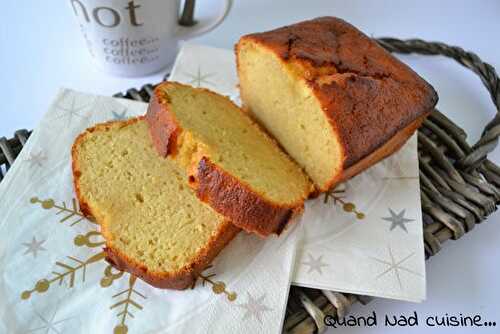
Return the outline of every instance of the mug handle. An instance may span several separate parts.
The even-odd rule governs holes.
[[[222,0],[222,6],[220,10],[219,14],[202,23],[199,23],[194,20],[194,16],[195,0],[185,0],[184,8],[181,16],[179,20],[179,30],[176,36],[180,39],[187,39],[195,37],[201,35],[210,31],[216,28],[227,16],[232,6],[233,2],[232,0]]]

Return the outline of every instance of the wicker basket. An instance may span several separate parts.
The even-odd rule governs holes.
[[[420,183],[424,224],[425,256],[429,258],[439,252],[444,241],[458,239],[471,230],[495,211],[500,201],[500,168],[487,159],[487,155],[496,147],[500,133],[500,113],[486,126],[479,141],[470,147],[466,140],[466,133],[436,109],[425,122],[418,132],[418,145],[420,168]],[[370,301],[369,297],[307,288],[291,287],[284,327],[284,331],[290,333],[312,333],[325,331],[323,322],[326,314],[341,318],[348,312],[351,305],[358,302],[365,304]],[[406,53],[416,53],[424,55],[443,55],[453,59],[477,74],[489,92],[497,110],[500,110],[500,82],[494,67],[484,62],[475,54],[456,47],[414,39],[405,41],[389,38],[380,38],[378,43],[391,52]],[[0,138],[0,182],[21,150],[30,134],[27,130],[18,130],[12,139]],[[125,94],[119,93],[114,96],[148,102],[155,86],[146,85],[139,90],[131,88]]]

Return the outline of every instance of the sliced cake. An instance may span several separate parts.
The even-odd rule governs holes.
[[[238,232],[238,228],[197,198],[196,194],[187,184],[185,172],[170,161],[159,157],[153,146],[146,122],[140,118],[101,124],[87,130],[78,137],[73,145],[72,154],[74,185],[82,212],[87,215],[93,216],[100,225],[101,231],[106,243],[107,259],[119,269],[132,273],[154,286],[161,288],[183,289],[189,287],[197,276]]]
[[[303,204],[313,188],[308,178],[298,165],[289,158],[268,135],[237,106],[226,97],[207,90],[172,82],[165,82],[155,89],[146,117],[154,143],[160,155],[174,161],[187,171],[189,182],[201,200],[206,202],[221,214],[243,229],[264,236],[275,233],[279,234],[292,217],[303,210]]]
[[[397,150],[414,132],[437,103],[437,94],[431,86],[407,66],[387,52],[373,40],[345,21],[332,17],[323,17],[270,31],[243,36],[236,46],[236,51],[242,103],[310,176],[318,190],[323,191],[358,173]]]

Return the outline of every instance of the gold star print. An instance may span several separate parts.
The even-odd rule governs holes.
[[[32,241],[30,242],[23,243],[24,246],[27,247],[26,252],[25,250],[24,255],[26,255],[30,253],[32,253],[34,258],[36,258],[39,251],[46,251],[46,250],[42,245],[46,240],[37,241],[36,239],[37,238],[33,236]]]
[[[207,79],[214,76],[216,74],[212,73],[208,73],[202,74],[201,69],[202,68],[198,67],[196,74],[194,74],[186,73],[186,77],[187,76],[191,79],[188,83],[193,85],[196,87],[209,86],[214,85],[214,83]]]
[[[421,274],[403,266],[403,263],[415,255],[415,251],[405,257],[401,259],[396,261],[390,246],[388,246],[388,250],[390,259],[389,261],[369,256],[373,260],[383,264],[388,267],[386,269],[376,276],[376,280],[384,276],[389,273],[394,272],[399,285],[400,289],[403,290],[403,286],[400,275],[400,271],[404,271],[413,275],[421,277],[423,276]]]

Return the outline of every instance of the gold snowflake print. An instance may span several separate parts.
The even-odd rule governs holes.
[[[356,205],[353,203],[345,200],[345,196],[346,188],[340,189],[332,188],[327,191],[324,196],[324,204],[328,203],[330,198],[333,199],[334,205],[340,205],[345,212],[356,214],[355,215],[357,219],[361,220],[365,218],[365,213],[358,211]]]
[[[85,247],[98,250],[84,259],[73,256],[66,256],[64,260],[56,261],[55,267],[49,276],[38,280],[31,289],[23,291],[20,296],[22,300],[28,300],[35,294],[44,294],[55,285],[60,286],[65,282],[68,288],[73,288],[80,281],[85,283],[88,267],[94,264],[103,262],[106,256],[102,248],[106,244],[98,230],[92,230],[84,234],[77,234],[73,240],[73,244],[78,247]],[[148,298],[136,288],[137,277],[133,275],[117,270],[108,263],[100,280],[100,287],[105,288],[111,287],[114,281],[128,278],[128,287],[112,296],[113,303],[109,308],[113,311],[117,311],[118,322],[114,328],[114,334],[124,334],[128,333],[127,321],[135,316],[133,312],[142,311],[144,306],[140,303]],[[52,199],[41,200],[37,197],[32,197],[29,202],[40,205],[42,209],[53,211],[58,218],[58,222],[72,227],[82,222],[88,223],[93,226],[99,225],[94,221],[86,217],[81,213],[76,199],[72,199],[70,203],[63,202],[57,203]],[[237,297],[236,293],[227,291],[225,282],[212,280],[215,274],[205,274],[201,273],[198,278],[202,283],[211,285],[214,294],[225,294],[229,301],[234,301]],[[193,287],[197,284],[195,280]]]

